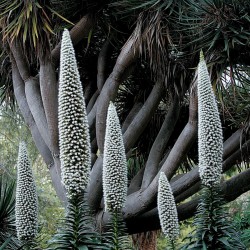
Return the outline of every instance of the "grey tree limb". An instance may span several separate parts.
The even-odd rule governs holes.
[[[11,55],[12,68],[12,72],[13,86],[16,99],[20,110],[24,118],[25,122],[28,126],[31,132],[31,134],[36,146],[48,167],[50,172],[50,175],[52,179],[52,182],[57,194],[61,201],[66,201],[66,196],[64,190],[61,183],[61,179],[56,169],[55,163],[50,151],[48,147],[44,141],[37,127],[28,105],[25,95],[25,88],[23,80],[20,75],[14,59]]]
[[[41,94],[43,105],[48,126],[49,139],[50,147],[53,156],[59,156],[59,145],[58,122],[58,82],[56,78],[56,73],[53,65],[51,60],[49,56],[44,56],[46,57],[40,58],[40,70],[39,77]]]
[[[122,82],[126,78],[132,64],[135,62],[139,55],[139,45],[132,36],[131,36],[123,47],[118,57],[112,72],[109,76],[105,83],[99,96],[98,101],[96,116],[96,134],[98,147],[101,153],[103,153],[104,140],[106,123],[107,110],[109,105],[109,102],[114,100],[116,96],[119,86]]]
[[[143,189],[147,188],[157,173],[158,171],[158,167],[162,156],[164,152],[170,137],[171,136],[178,118],[180,109],[179,101],[177,97],[175,97],[165,117],[165,119],[159,132],[152,146],[147,160],[143,178],[142,185],[142,189]]]
[[[94,17],[90,14],[87,14],[81,18],[79,22],[75,24],[73,28],[70,30],[70,34],[73,45],[75,45],[79,43],[80,41],[86,37],[88,37],[88,35],[90,31],[93,27],[95,23],[95,21]],[[56,69],[58,67],[60,58],[60,51],[61,43],[58,43],[56,47],[52,50],[51,57],[52,55],[52,61]]]

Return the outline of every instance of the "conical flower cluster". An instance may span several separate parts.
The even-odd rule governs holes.
[[[176,239],[180,233],[177,210],[174,198],[170,184],[166,176],[162,171],[160,174],[158,188],[158,194],[157,198],[158,212],[160,220],[161,227],[164,234],[172,241]]]
[[[105,210],[111,212],[120,211],[124,205],[126,200],[127,192],[127,167],[125,150],[122,135],[121,129],[118,116],[114,104],[110,103],[108,110],[106,126],[106,130],[104,148],[103,171],[103,186],[104,196]]]
[[[37,234],[38,222],[38,202],[36,188],[34,181],[30,162],[27,155],[26,147],[25,143],[21,142],[19,146],[19,150],[17,166],[17,176],[16,199],[15,211],[16,221],[16,227],[18,239],[22,241],[28,241],[34,239]]]
[[[202,52],[200,60],[198,67],[198,140],[199,162],[199,173],[203,184],[208,187],[214,186],[219,184],[221,178],[222,166],[223,142],[222,129],[218,109],[216,102],[207,68]]]
[[[85,105],[82,87],[78,70],[74,51],[68,30],[64,30],[61,45],[60,75],[59,80],[59,134],[60,158],[62,165],[62,180],[68,193],[69,197],[83,191],[87,186],[89,179],[91,160],[90,144],[89,131]]]

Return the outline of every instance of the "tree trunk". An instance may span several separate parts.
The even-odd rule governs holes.
[[[159,233],[156,231],[148,231],[150,232],[145,232],[138,234],[136,234],[132,235],[133,243],[136,248],[136,250],[157,250],[157,237]]]

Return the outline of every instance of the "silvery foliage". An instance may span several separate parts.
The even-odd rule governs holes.
[[[62,181],[70,197],[77,194],[85,189],[88,183],[89,179],[91,159],[90,144],[89,131],[86,110],[82,87],[78,70],[73,46],[70,37],[69,31],[65,29],[63,33],[61,45],[60,75],[59,78],[59,135],[60,157],[62,165]]]
[[[118,116],[115,107],[111,101],[108,110],[106,125],[106,130],[104,148],[103,171],[103,185],[104,195],[105,211],[113,212],[121,210],[126,200],[127,192],[127,167],[125,150],[122,135],[121,129]]]
[[[198,140],[199,162],[199,172],[202,182],[205,186],[210,187],[217,185],[220,183],[222,168],[223,141],[222,128],[217,105],[216,101],[211,84],[210,78],[204,58],[201,51],[201,56],[200,61],[198,67]]]
[[[34,181],[30,162],[28,158],[27,153],[25,142],[21,142],[19,146],[18,160],[17,165],[17,176],[16,199],[15,211],[16,223],[16,227],[18,239],[22,241],[26,241],[34,239],[37,234],[38,224],[38,201],[35,183]]]
[[[161,228],[164,234],[171,240],[175,240],[178,236],[180,232],[178,220],[178,215],[176,206],[174,198],[170,184],[166,176],[162,171],[160,174],[158,186],[158,193],[157,200],[158,212],[160,220]]]

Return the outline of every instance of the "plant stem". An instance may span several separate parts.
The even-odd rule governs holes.
[[[170,241],[171,247],[172,248],[170,249],[175,250],[175,247],[174,240],[172,240]]]
[[[118,228],[118,214],[116,210],[113,214],[113,221],[114,237],[114,244],[115,250],[119,250],[119,237],[118,233],[119,235]]]

